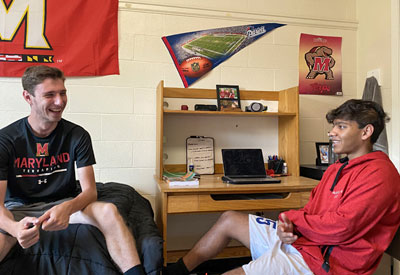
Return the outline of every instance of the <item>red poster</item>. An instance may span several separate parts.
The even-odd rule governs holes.
[[[0,76],[15,77],[20,77],[27,66],[43,64],[60,68],[68,76],[89,76],[119,74],[118,55],[118,0],[68,0],[1,0],[4,2],[0,6]]]
[[[329,95],[343,95],[342,88],[342,70],[341,47],[342,38],[340,37],[321,36],[305,34],[301,34],[300,40],[299,61],[299,94],[306,94]]]

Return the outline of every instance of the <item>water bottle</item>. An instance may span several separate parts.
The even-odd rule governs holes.
[[[286,161],[285,163],[283,163],[282,175],[283,173],[284,175],[288,173],[288,169]]]
[[[189,162],[188,168],[189,172],[194,172],[194,166],[192,158],[191,159],[190,157]]]

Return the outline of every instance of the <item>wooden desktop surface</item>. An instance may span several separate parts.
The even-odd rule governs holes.
[[[203,192],[224,192],[229,191],[229,192],[256,191],[269,191],[273,192],[290,191],[309,191],[318,184],[319,181],[304,177],[294,176],[277,177],[281,180],[281,183],[265,184],[230,184],[222,182],[222,174],[216,174],[214,175],[201,175],[200,181],[198,186],[182,186],[184,187],[174,186],[170,187],[167,183],[161,180],[159,182],[160,191],[164,193],[179,193],[196,192],[194,193]]]
[[[303,177],[295,176],[280,177],[281,183],[267,184],[231,184],[223,183],[220,174],[214,175],[202,175],[198,186],[176,187],[171,187],[163,181],[159,180],[159,193],[161,205],[159,207],[157,222],[162,233],[164,241],[164,259],[168,262],[167,251],[167,218],[168,214],[190,213],[219,212],[229,210],[247,211],[266,210],[283,210],[301,208],[307,203],[311,190],[318,184],[318,180]],[[254,195],[259,196],[259,198],[254,198]],[[246,196],[253,198],[246,199]]]

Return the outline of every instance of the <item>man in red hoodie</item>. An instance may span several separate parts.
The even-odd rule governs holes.
[[[377,267],[384,252],[392,240],[400,223],[400,175],[385,153],[378,151],[372,151],[372,147],[389,119],[379,104],[369,101],[351,99],[326,115],[327,121],[334,125],[329,135],[334,147],[334,153],[347,156],[328,167],[321,181],[311,193],[310,200],[304,208],[281,213],[279,222],[264,218],[232,211],[225,212],[216,223],[200,240],[190,252],[173,265],[167,267],[167,274],[187,274],[202,262],[214,257],[233,239],[238,240],[251,250],[253,260],[249,263],[224,274],[372,274]]]

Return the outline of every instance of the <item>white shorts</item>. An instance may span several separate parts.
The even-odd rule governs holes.
[[[278,222],[262,217],[251,215],[249,215],[249,223],[250,245],[251,254],[253,260],[249,263],[242,266],[246,275],[255,275],[278,274],[286,275],[297,274],[313,274],[305,262],[302,256],[292,245],[284,244],[281,242],[277,234],[277,228]]]

